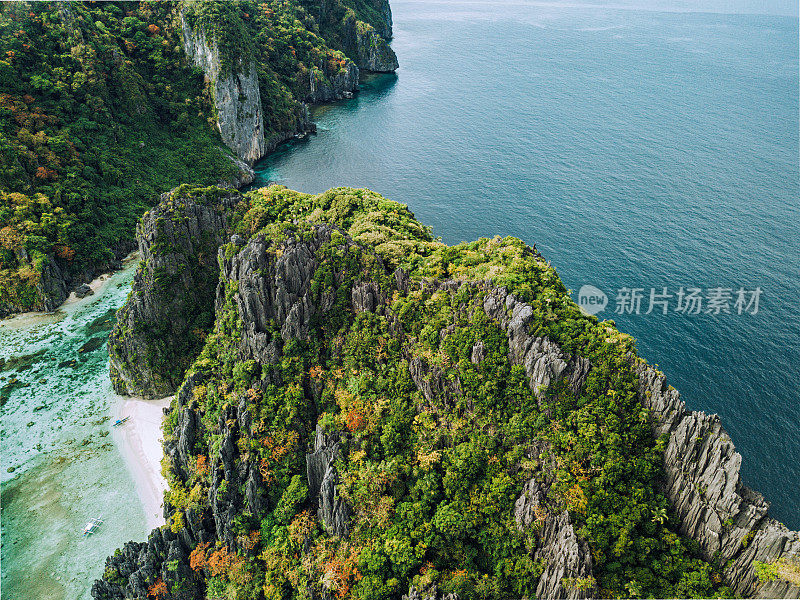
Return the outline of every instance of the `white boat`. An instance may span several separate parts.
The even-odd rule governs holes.
[[[93,533],[103,524],[103,518],[92,518],[85,526],[82,533],[84,537],[87,537]]]

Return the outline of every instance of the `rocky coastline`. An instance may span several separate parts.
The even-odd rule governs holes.
[[[319,16],[333,45],[337,45],[347,54],[342,65],[333,66],[325,60],[298,77],[297,86],[301,94],[292,118],[277,131],[265,129],[265,119],[269,116],[262,105],[257,60],[238,49],[236,56],[227,64],[215,38],[200,26],[193,30],[182,7],[178,17],[182,48],[190,64],[202,71],[214,108],[214,126],[219,133],[222,144],[231,152],[219,149],[234,165],[233,173],[219,180],[217,184],[238,189],[248,185],[254,180],[253,164],[274,150],[282,143],[298,136],[317,132],[310,115],[308,106],[351,98],[358,92],[361,72],[394,72],[398,67],[397,57],[388,44],[391,37],[391,10],[387,0],[377,0],[372,8],[382,16],[377,28],[358,19],[354,12],[338,2],[323,2]],[[133,240],[122,240],[113,247],[114,260],[90,266],[80,273],[69,272],[65,260],[51,255],[42,263],[39,280],[35,287],[37,301],[32,305],[9,299],[0,302],[0,318],[28,310],[50,312],[57,309],[73,291],[102,274],[115,270],[120,260],[137,247]],[[31,262],[23,245],[15,249],[19,263]]]
[[[336,276],[320,301],[312,298],[312,280],[322,252],[335,236],[354,249],[360,245],[334,226],[322,222],[300,241],[290,237],[278,243],[260,234],[248,240],[231,233],[221,215],[244,200],[236,191],[206,191],[201,197],[176,190],[145,218],[138,232],[145,267],[111,337],[112,368],[118,380],[140,382],[129,388],[155,396],[178,392],[172,406],[175,417],[164,448],[179,482],[189,482],[196,447],[207,434],[195,398],[206,382],[200,373],[176,371],[165,384],[163,363],[133,360],[142,353],[137,323],[168,324],[185,321],[187,314],[211,310],[222,319],[232,290],[236,313],[242,322],[240,359],[268,366],[280,363],[285,343],[306,339],[312,327],[334,311],[334,300],[343,293],[349,298],[347,312],[385,314],[386,297],[419,289],[455,293],[464,288],[468,295],[483,295],[483,310],[507,335],[510,362],[523,368],[529,385],[543,408],[547,390],[562,385],[577,398],[594,367],[589,360],[566,353],[550,339],[532,334],[534,308],[491,280],[413,280],[400,268],[391,275],[389,289],[379,277],[366,278],[362,269],[357,282],[349,284],[346,271]],[[677,391],[667,385],[663,375],[633,355],[629,364],[639,383],[639,402],[650,416],[654,438],[664,440],[663,477],[658,483],[678,518],[680,533],[696,541],[704,558],[720,565],[727,585],[740,597],[800,598],[800,586],[778,577],[762,583],[757,576],[757,565],[800,557],[800,536],[768,516],[768,501],[740,482],[741,457],[716,416],[687,410]],[[217,421],[218,452],[211,452],[211,476],[206,508],[180,509],[165,503],[165,519],[173,526],[155,530],[146,544],[132,542],[107,562],[106,577],[96,583],[92,594],[97,600],[142,598],[155,578],[185,587],[175,598],[202,598],[203,578],[186,566],[189,556],[198,545],[218,541],[232,549],[243,550],[243,540],[235,534],[234,521],[239,514],[261,515],[268,507],[263,476],[236,440],[254,430],[252,410],[243,399],[227,406]],[[532,442],[525,457],[541,467],[522,489],[514,505],[514,520],[519,531],[536,531],[531,557],[545,565],[536,589],[536,597],[581,599],[599,596],[589,545],[573,526],[569,512],[548,496],[553,482],[547,443]],[[169,208],[175,221],[199,222],[194,237],[205,228],[219,249],[220,281],[192,300],[191,307],[170,302],[152,291],[153,272],[159,268],[158,249],[179,247],[194,235],[181,229],[159,229],[159,215]],[[336,458],[352,451],[350,433],[327,431],[318,425],[306,455],[305,479],[317,516],[329,536],[347,538],[354,509],[340,495]],[[408,349],[409,376],[427,402],[451,406],[461,394],[462,385]],[[168,356],[178,353],[185,334],[173,329],[173,334],[158,338],[158,348]],[[435,587],[421,590],[411,586],[404,598],[459,598],[440,594]],[[486,351],[481,342],[472,348],[471,362],[480,364]],[[370,247],[361,246],[373,266],[388,271]],[[283,385],[281,378],[267,370],[261,385]],[[310,383],[304,393],[316,404],[322,392]],[[198,288],[186,282],[172,298]],[[326,592],[308,590],[311,597],[332,597]],[[218,209],[214,218],[195,217]],[[176,561],[182,566],[176,570],[166,567]]]

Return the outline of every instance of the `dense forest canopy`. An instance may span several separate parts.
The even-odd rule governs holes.
[[[215,512],[215,540],[194,542],[188,567],[157,581],[177,599],[206,588],[210,597],[253,599],[303,598],[326,592],[340,598],[390,599],[435,585],[462,598],[533,598],[548,561],[534,557],[547,515],[567,512],[577,535],[589,543],[593,574],[568,585],[598,590],[603,597],[712,597],[731,593],[722,583],[722,566],[701,559],[697,543],[678,534],[678,523],[657,483],[663,474],[664,439],[653,439],[649,414],[639,401],[634,340],[579,310],[554,270],[540,255],[516,238],[483,239],[450,247],[441,243],[403,206],[367,190],[335,189],[315,197],[274,186],[245,194],[229,213],[232,239],[219,250],[221,271],[215,322],[174,401],[165,429],[169,455],[167,502],[171,532],[196,531],[207,513]],[[532,390],[524,367],[510,360],[510,341],[484,302],[500,288],[531,307],[528,335],[553,341],[567,357],[586,359],[591,367],[579,393],[563,381]],[[285,332],[292,315],[271,318],[269,305],[283,302],[271,287],[275,262],[304,243],[315,252],[309,292],[313,306],[326,307],[290,337]],[[321,431],[336,441],[337,494],[348,507],[341,522],[319,517],[307,457]],[[229,196],[223,189],[179,187],[155,222],[181,218],[181,207],[194,202],[214,204]],[[514,505],[531,477],[548,484],[546,498],[530,526],[519,527]],[[374,300],[366,310],[351,309],[352,290],[367,285]],[[105,580],[121,587],[129,582],[111,558]],[[255,343],[271,349],[269,361],[247,353]],[[243,483],[235,473],[257,472],[257,484]],[[295,271],[281,271],[274,281],[296,281]],[[399,285],[398,267],[413,283]],[[329,241],[314,245],[330,226]],[[174,340],[175,352],[184,353],[182,340]]]
[[[256,57],[266,136],[295,132],[306,117],[303,102],[309,91],[309,71],[321,78],[340,72],[348,60],[340,48],[328,46],[313,16],[296,0],[247,0],[228,2],[167,1],[161,2],[6,2],[0,8],[0,219],[0,313],[44,307],[43,275],[55,268],[65,280],[83,280],[132,249],[135,221],[162,193],[185,181],[208,185],[230,177],[235,171],[217,131],[212,88],[201,70],[191,66],[182,47],[181,18],[204,29],[217,45],[228,70]],[[352,9],[333,1],[333,10],[342,18],[356,19]],[[365,18],[379,19],[373,9]],[[326,16],[326,26],[332,28],[331,17]]]

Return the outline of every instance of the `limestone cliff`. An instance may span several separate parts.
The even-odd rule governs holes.
[[[244,572],[260,577],[253,599],[280,589],[295,598],[333,598],[358,585],[361,598],[380,588],[384,598],[451,600],[475,597],[589,598],[634,592],[677,564],[672,590],[687,590],[685,578],[708,579],[701,592],[710,597],[725,585],[742,597],[798,597],[800,589],[781,576],[762,584],[756,573],[758,565],[800,555],[798,536],[767,516],[768,503],[739,482],[740,458],[716,417],[688,411],[663,376],[636,357],[613,326],[582,315],[542,256],[518,240],[482,240],[450,249],[432,238],[405,208],[365,190],[338,189],[313,197],[276,186],[241,196],[229,190],[177,190],[144,220],[140,232],[144,264],[112,337],[112,365],[128,390],[154,394],[178,387],[164,431],[170,489],[165,498],[166,527],[155,531],[146,544],[131,543],[106,563],[105,575],[92,589],[95,600],[137,599],[159,580],[167,584],[170,599],[192,600],[247,588]],[[183,347],[192,318],[213,307],[215,325],[184,379],[169,357],[195,357],[202,344]],[[626,560],[636,565],[632,576],[616,580],[614,569]],[[635,520],[623,535],[613,528],[630,508]],[[603,455],[605,444],[628,437],[633,441],[613,446],[618,457]],[[697,541],[699,551],[680,559],[687,538]],[[155,337],[147,333],[151,324],[169,329]],[[609,524],[598,537],[592,527],[601,520]],[[171,295],[157,285],[169,276]],[[139,365],[133,356],[156,357]],[[564,313],[554,312],[561,293]]]
[[[304,3],[318,22],[322,33],[328,43],[341,50],[356,63],[359,69],[374,72],[394,72],[398,67],[397,57],[388,43],[392,33],[392,23],[391,10],[386,0],[379,0],[357,3],[358,13],[345,2],[341,0],[320,0],[322,1]]]
[[[345,52],[352,56],[360,69],[372,72],[394,72],[400,66],[394,52],[383,37],[370,25],[349,16],[343,21],[343,35]]]
[[[389,40],[393,38],[393,20],[391,8],[388,0],[372,0],[371,3],[380,16],[380,20],[378,22],[372,21],[371,23],[376,29],[376,30],[384,39]]]
[[[359,69],[352,60],[347,59],[342,67],[334,71],[327,65],[323,65],[323,69],[313,68],[308,71],[307,92],[305,101],[313,104],[349,98],[359,89]]]
[[[800,598],[800,586],[775,579],[760,586],[754,570],[754,562],[773,563],[783,557],[800,558],[800,533],[789,530],[767,514],[769,504],[762,495],[746,487],[740,479],[741,457],[717,416],[687,410],[677,390],[667,385],[665,376],[641,360],[635,360],[634,366],[639,378],[641,403],[653,413],[654,436],[669,436],[664,457],[666,476],[663,487],[680,519],[681,531],[698,542],[704,555],[709,559],[716,559],[725,564],[725,576],[735,593],[744,597],[785,598]]]
[[[221,270],[216,296],[216,318],[221,319],[232,303],[243,326],[237,340],[239,361],[254,360],[266,367],[280,363],[287,342],[312,338],[316,327],[342,308],[353,315],[382,312],[388,292],[385,281],[369,278],[370,269],[383,268],[380,260],[364,247],[360,251],[372,259],[360,261],[336,273],[320,296],[314,292],[314,277],[331,242],[343,245],[347,255],[359,247],[350,239],[328,225],[318,225],[301,238],[291,235],[281,243],[259,234],[246,243],[236,235],[218,251]],[[265,482],[257,464],[242,451],[240,436],[255,429],[253,410],[243,397],[237,404],[228,405],[214,427],[219,449],[211,454],[211,472],[206,509],[176,508],[167,504],[164,511],[171,523],[187,523],[176,535],[156,529],[147,544],[128,544],[121,554],[108,559],[105,578],[94,585],[93,595],[97,600],[133,599],[158,577],[172,586],[182,580],[186,585],[175,598],[198,598],[199,584],[196,574],[166,567],[169,559],[185,564],[189,553],[200,544],[219,539],[231,548],[241,548],[243,541],[236,533],[235,522],[240,514],[262,515],[270,506],[263,490]],[[516,502],[515,517],[521,532],[543,522],[531,557],[547,565],[537,587],[537,598],[591,598],[596,591],[587,543],[576,535],[567,511],[555,507],[547,497],[547,489],[531,479]],[[348,538],[353,510],[341,496],[335,459],[354,450],[352,435],[346,432],[327,433],[317,424],[314,441],[305,457],[307,493],[328,536]],[[175,428],[164,446],[179,482],[189,484],[199,444],[208,436],[206,421],[194,400],[206,381],[200,372],[190,372],[173,402]],[[533,340],[524,339],[524,318],[529,308],[500,288],[487,296],[486,305],[514,341],[514,354],[531,369],[530,387],[535,390],[565,374],[561,353],[555,346],[534,360],[521,349],[530,347]],[[174,195],[145,220],[141,236],[148,266],[154,257],[148,246],[179,242],[172,228],[155,238],[152,224],[173,213],[176,202],[186,206],[182,213],[190,217],[188,231],[216,226],[225,233],[225,222],[206,206]],[[423,398],[432,404],[453,405],[462,394],[459,380],[449,380],[415,353],[412,341],[407,339],[410,375]],[[174,319],[180,311],[174,304],[167,312],[145,316],[140,308],[143,276],[121,315],[135,329],[134,321]],[[465,284],[471,294],[479,293],[484,284],[449,281],[424,283],[428,290],[445,289],[455,293]],[[458,594],[440,594],[434,585],[421,592],[412,585],[406,597],[458,600]],[[394,289],[405,294],[415,288],[404,271],[398,269],[392,279]],[[285,385],[280,376],[267,369],[257,386]],[[475,347],[472,360],[483,361],[481,348]],[[312,597],[329,597],[323,585],[320,596],[311,588]],[[309,395],[316,399],[320,391],[310,388]],[[510,307],[513,318],[509,321],[505,307]],[[346,309],[336,299],[347,298]],[[533,457],[543,453],[541,444]],[[185,284],[177,295],[186,294]],[[583,373],[589,368],[578,362]]]
[[[216,122],[223,142],[236,153],[238,157],[250,163],[255,162],[267,152],[263,128],[263,117],[256,64],[250,56],[231,61],[232,65],[225,65],[217,43],[202,27],[193,30],[182,13],[181,21],[184,50],[193,64],[203,70],[212,88],[216,115]]]
[[[51,255],[43,263],[37,280],[27,286],[29,293],[36,298],[32,303],[26,298],[18,297],[4,290],[0,300],[0,318],[16,313],[32,310],[49,312],[54,310],[68,298],[69,294],[70,284],[74,285],[81,282],[72,280],[60,267],[57,258]],[[21,264],[31,264],[32,262],[24,246],[20,245],[14,249],[17,261]]]
[[[360,70],[393,71],[398,61],[386,42],[391,36],[391,12],[387,0],[290,0],[278,3],[202,2],[198,0],[171,0],[131,5],[123,13],[114,2],[93,6],[64,3],[34,3],[26,13],[24,3],[15,3],[9,18],[21,20],[21,30],[0,32],[15,38],[25,34],[45,40],[29,61],[18,62],[6,103],[22,116],[11,123],[9,166],[2,186],[5,192],[21,193],[29,203],[40,190],[53,205],[31,220],[21,214],[9,219],[8,250],[13,250],[0,265],[0,317],[20,311],[56,309],[77,287],[110,269],[134,247],[133,234],[140,206],[155,204],[160,194],[183,181],[241,186],[253,181],[252,164],[281,143],[297,135],[316,131],[307,105],[352,97],[358,91]],[[72,80],[72,68],[52,76],[54,88],[72,89],[67,100],[24,84],[52,57],[69,54],[82,65],[83,72],[104,72],[91,96],[99,99],[88,120],[94,124],[68,133],[84,94]],[[53,137],[55,153],[31,153],[32,134],[42,148]],[[217,150],[226,146],[240,162],[233,170]],[[44,223],[55,208],[64,209],[58,228]],[[99,211],[103,219],[87,219],[85,215]],[[32,117],[43,106],[48,118]],[[58,194],[50,188],[57,179]],[[67,200],[83,197],[83,204]],[[113,203],[118,210],[104,210]]]
[[[666,476],[662,486],[679,518],[681,532],[699,543],[703,555],[709,560],[718,560],[725,565],[724,576],[734,592],[743,597],[800,598],[800,587],[778,578],[761,585],[756,575],[755,562],[774,563],[780,558],[800,558],[800,533],[791,531],[767,515],[769,504],[762,495],[744,486],[740,479],[741,458],[717,416],[687,410],[677,390],[667,385],[665,376],[637,357],[632,364],[639,380],[641,404],[652,412],[654,436],[669,436],[663,460]],[[543,390],[559,379],[564,379],[577,395],[591,368],[591,364],[584,359],[569,359],[547,338],[534,338],[528,333],[532,307],[517,300],[503,288],[488,295],[485,306],[487,313],[497,318],[508,333],[510,349],[517,363],[524,366],[533,389]],[[533,479],[525,489],[532,502],[536,504],[543,495]],[[521,496],[517,509],[523,513],[531,510]]]
[[[399,66],[396,55],[383,38],[370,26],[359,22],[355,24],[354,46],[357,63],[362,69],[373,72],[394,72]]]
[[[206,332],[213,322],[213,305],[218,276],[216,253],[227,228],[227,211],[242,198],[235,191],[212,187],[207,194],[184,196],[180,188],[163,195],[161,204],[145,215],[136,229],[141,261],[134,278],[131,294],[119,313],[109,343],[111,378],[117,393],[157,398],[172,394],[181,382],[185,371],[198,352]]]

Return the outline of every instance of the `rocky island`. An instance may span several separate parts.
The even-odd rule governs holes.
[[[144,217],[137,232],[143,260],[111,337],[112,376],[119,391],[154,396],[176,393],[165,426],[166,471],[170,486],[163,503],[167,525],[154,531],[147,542],[132,542],[107,561],[105,575],[92,589],[97,600],[156,596],[166,598],[473,598],[712,597],[797,597],[800,536],[768,517],[766,500],[739,480],[740,457],[716,416],[689,411],[664,376],[637,356],[633,339],[578,309],[554,270],[539,253],[515,238],[484,239],[451,247],[439,242],[405,207],[369,191],[339,188],[314,197],[274,186],[243,194],[227,188],[180,186]]]
[[[610,322],[582,313],[546,257],[516,238],[484,238],[450,247],[442,242],[404,206],[365,189],[338,188],[313,196],[275,185],[243,192],[254,179],[253,164],[283,141],[313,131],[308,105],[353,97],[362,72],[393,72],[399,64],[391,48],[392,16],[387,0],[277,0],[221,2],[183,1],[129,3],[6,3],[0,12],[3,168],[0,177],[0,316],[31,310],[51,311],[138,246],[140,261],[129,297],[117,314],[109,340],[110,378],[116,393],[150,399],[173,396],[164,423],[165,525],[115,551],[91,589],[94,600],[309,599],[466,600],[474,598],[800,597],[800,535],[770,517],[768,501],[740,481],[741,458],[717,416],[691,411],[661,373],[637,354],[635,341]]]

